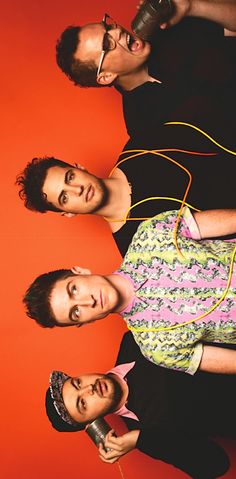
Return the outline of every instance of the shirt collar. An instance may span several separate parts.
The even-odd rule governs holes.
[[[128,373],[134,366],[135,365],[135,361],[133,361],[133,362],[121,364],[116,366],[107,372],[106,374],[113,374],[118,376],[122,381],[126,381],[125,377]],[[127,408],[125,404],[124,403],[119,409],[114,412],[114,414],[119,415],[133,419],[137,421],[139,421],[139,420],[135,413],[134,413]]]

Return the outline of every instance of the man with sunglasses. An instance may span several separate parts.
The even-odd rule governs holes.
[[[123,337],[115,367],[106,374],[83,374],[73,378],[59,371],[55,371],[51,374],[50,385],[46,395],[46,408],[48,417],[53,427],[61,432],[75,432],[85,429],[86,425],[96,418],[112,412],[122,417],[130,431],[120,436],[114,436],[114,430],[107,433],[105,445],[112,450],[106,452],[101,445],[99,446],[100,459],[107,463],[113,463],[123,455],[135,448],[147,455],[173,465],[195,479],[212,479],[223,475],[229,467],[229,461],[225,452],[211,437],[223,435],[235,438],[235,413],[233,415],[235,399],[235,376],[198,373],[193,377],[159,368],[143,358],[130,333],[126,333]]]
[[[129,91],[148,80],[155,81],[149,74],[146,63],[151,51],[151,45],[127,31],[106,13],[100,23],[93,23],[82,26],[68,27],[62,34],[57,44],[57,61],[60,68],[72,81],[81,86],[108,86],[115,83],[123,89]],[[186,16],[191,17],[199,17],[219,23],[222,27],[236,30],[236,5],[232,0],[222,0],[217,2],[209,1],[172,0],[175,6],[175,17],[168,23],[172,25]],[[169,32],[163,36],[170,36]],[[167,24],[160,26],[163,28]]]
[[[117,78],[117,84],[121,83],[117,77],[127,76],[130,72],[131,76],[147,58],[150,52],[150,46],[148,42],[143,42],[129,33],[129,32],[119,25],[106,12],[100,23],[89,24],[82,27],[68,27],[62,34],[57,44],[57,63],[62,70],[72,81],[81,86],[108,86],[114,83]],[[105,65],[109,67],[104,69]]]
[[[234,87],[236,74],[235,70],[236,58],[236,40],[231,37],[224,38],[223,32],[232,33],[228,30],[236,30],[236,3],[231,0],[210,1],[206,0],[173,0],[175,7],[175,14],[169,25],[183,19],[178,25],[166,30],[162,29],[151,44],[136,37],[119,25],[106,14],[101,23],[88,24],[82,27],[69,27],[62,34],[57,44],[57,63],[64,73],[76,84],[82,86],[115,86],[122,92],[125,121],[130,137],[157,138],[157,127],[168,121],[186,121],[208,129],[208,133],[215,133],[214,122],[216,117],[222,127],[229,118],[229,104],[231,112],[235,101]]]

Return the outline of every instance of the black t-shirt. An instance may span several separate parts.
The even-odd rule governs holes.
[[[157,148],[163,152],[159,152],[170,159],[151,153],[144,153],[140,156],[128,159],[117,167],[123,171],[132,187],[131,202],[133,206],[140,201],[147,200],[131,209],[126,223],[113,236],[122,255],[124,256],[135,232],[142,219],[132,220],[132,218],[149,218],[163,211],[174,209],[179,209],[190,178],[187,172],[179,167],[175,162],[187,169],[191,173],[192,181],[186,202],[192,206],[201,210],[223,208],[236,208],[235,182],[236,177],[235,170],[236,157],[218,147],[197,131],[183,126],[160,126],[158,130],[158,140],[151,144],[144,141],[145,149]],[[128,150],[144,148],[141,141],[137,142],[130,139],[119,159],[128,158],[131,154]],[[210,156],[202,156],[198,153],[214,153]],[[148,200],[151,197],[158,197],[158,199]]]
[[[194,433],[210,435],[225,435],[236,438],[236,414],[233,413],[236,395],[236,375],[215,374],[198,371],[194,376],[160,367],[144,358],[134,340],[132,333],[125,333],[115,365],[135,361],[135,365],[125,377],[129,388],[128,400],[126,405],[128,409],[136,414],[140,422],[128,418],[124,419],[130,429],[160,428],[164,430],[188,432],[192,429]],[[210,403],[212,408],[207,407]]]
[[[152,46],[152,51],[148,61],[148,69],[151,76],[162,81],[162,85],[155,82],[147,82],[129,92],[123,92],[123,102],[124,116],[129,136],[133,138],[151,139],[155,137],[157,127],[168,121],[183,121],[193,123],[213,135],[223,131],[226,133],[225,141],[230,142],[233,134],[232,147],[235,137],[234,133],[235,119],[234,110],[236,103],[235,81],[236,77],[236,38],[223,36],[223,30],[213,23],[197,19],[186,19],[178,25],[165,32],[160,32]]]
[[[199,209],[228,208],[236,208],[235,189],[236,156],[232,153],[236,150],[235,120],[236,98],[236,38],[224,38],[222,29],[213,23],[196,19],[187,19],[166,32],[160,32],[149,59],[149,74],[163,80],[162,84],[147,82],[131,91],[123,93],[124,114],[128,132],[132,139],[127,144],[124,149],[172,149],[164,153],[188,169],[192,175],[192,184],[186,201]],[[188,174],[168,160],[148,153],[125,162],[119,166],[127,177],[132,186],[132,204],[149,197],[158,196],[182,199],[189,179]],[[150,217],[165,210],[178,209],[180,204],[172,200],[145,201],[131,211],[130,217]],[[114,238],[123,257],[140,222],[140,221],[129,221],[115,234]],[[172,151],[176,149],[202,153],[215,153],[215,156],[204,156]],[[189,125],[164,125],[171,121],[183,122]],[[128,157],[130,153],[122,153],[120,160]]]

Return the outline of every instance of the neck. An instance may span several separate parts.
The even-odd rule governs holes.
[[[131,91],[137,87],[147,82],[148,81],[161,83],[160,81],[154,78],[149,75],[147,66],[145,66],[139,70],[130,74],[124,75],[119,77],[117,81],[117,83],[123,90],[127,91]]]
[[[107,276],[107,278],[117,291],[119,295],[119,301],[114,311],[112,312],[117,313],[118,313],[127,307],[128,305],[131,301],[134,296],[134,289],[132,283],[125,277],[114,273],[114,274]]]
[[[108,193],[108,199],[106,205],[97,211],[97,214],[105,217],[109,221],[119,219],[124,217],[127,206],[129,207],[130,198],[131,190],[127,179],[123,172],[117,168],[114,172],[112,178],[107,178],[103,180]]]

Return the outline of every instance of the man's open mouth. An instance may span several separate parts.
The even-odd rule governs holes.
[[[134,52],[139,50],[143,48],[144,42],[139,38],[130,34],[131,33],[127,33],[126,38],[127,46],[130,51]]]

